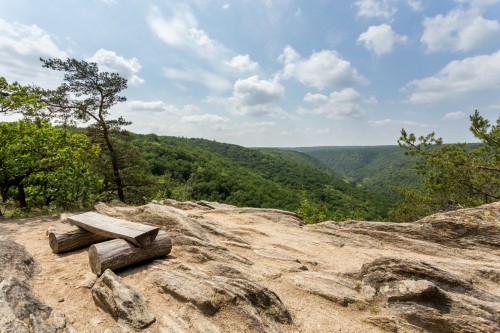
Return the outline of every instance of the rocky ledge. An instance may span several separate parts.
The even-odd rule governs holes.
[[[86,248],[61,255],[52,254],[44,231],[51,225],[63,225],[63,221],[18,220],[0,222],[0,332],[333,332],[500,332],[500,203],[434,215],[413,223],[385,223],[354,221],[340,222],[327,221],[316,225],[305,225],[295,214],[281,210],[244,208],[208,202],[181,202],[166,200],[138,207],[97,205],[96,209],[99,213],[132,221],[158,226],[172,237],[173,247],[169,256],[113,272],[108,270],[99,278],[90,272]]]

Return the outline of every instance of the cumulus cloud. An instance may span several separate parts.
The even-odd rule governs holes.
[[[198,27],[198,22],[188,5],[175,5],[171,7],[172,15],[168,18],[164,18],[158,8],[153,7],[147,20],[150,27],[153,31],[162,41],[168,45],[193,52],[198,56],[202,58],[217,59],[226,58],[229,51],[226,47],[216,40],[210,37],[208,33]]]
[[[45,86],[55,86],[59,80],[60,75],[42,68],[39,58],[67,58],[67,53],[59,48],[54,41],[52,36],[42,29],[35,25],[26,25],[16,22],[11,23],[4,20],[0,19],[0,73],[10,81],[18,81],[25,84],[33,83]]]
[[[131,100],[126,101],[115,106],[116,109],[122,112],[132,113],[137,114],[164,114],[175,115],[197,113],[200,111],[200,108],[192,104],[188,104],[180,108],[162,101],[153,101]]]
[[[103,49],[99,49],[93,56],[88,59],[89,61],[96,62],[101,70],[109,72],[117,72],[122,76],[128,79],[128,82],[132,85],[138,85],[142,84],[146,81],[137,75],[142,67],[140,64],[138,59],[136,58],[125,59],[124,57],[118,55],[113,51]]]
[[[287,113],[279,106],[284,97],[285,89],[280,83],[278,77],[268,80],[262,80],[257,76],[252,76],[245,79],[240,79],[235,82],[233,89],[233,95],[228,98],[209,98],[207,102],[223,105],[230,109],[234,113],[241,115],[259,116],[268,115],[282,117],[286,117]]]
[[[181,122],[190,123],[221,123],[228,122],[229,118],[214,114],[203,114],[199,115],[192,115],[184,116],[181,118]]]
[[[500,2],[500,0],[455,0],[456,2],[461,3],[469,4],[472,7],[483,7],[495,4],[499,2]]]
[[[243,105],[252,106],[269,104],[280,103],[284,96],[284,88],[277,79],[269,80],[261,80],[256,76],[248,77],[250,78],[237,80],[234,86],[234,97],[241,101]]]
[[[424,31],[421,40],[429,53],[443,51],[468,51],[480,48],[488,45],[488,43],[497,38],[500,33],[500,23],[496,20],[485,19],[477,8],[472,8],[467,10],[457,9],[451,11],[445,15],[440,14],[434,17],[426,17],[423,22],[424,26]]]
[[[406,0],[407,5],[414,11],[416,12],[421,11],[423,10],[423,6],[421,1],[419,0]]]
[[[383,18],[387,19],[393,17],[397,13],[400,2],[399,0],[359,0],[354,3],[358,10],[357,14],[359,17],[378,18]],[[414,11],[420,11],[423,9],[422,0],[406,0],[405,3]]]
[[[173,68],[167,67],[163,69],[163,74],[166,78],[173,79],[188,81],[201,84],[214,91],[225,91],[231,88],[231,82],[224,77],[216,73],[200,68]]]
[[[464,112],[458,111],[456,112],[454,112],[446,113],[443,117],[444,120],[457,120],[465,118],[467,116]]]
[[[435,127],[435,125],[430,126],[430,125],[407,120],[398,120],[390,119],[386,118],[388,119],[376,120],[368,121],[368,124],[373,127],[386,127],[399,128],[403,127],[414,128],[422,128]]]
[[[422,79],[410,81],[402,90],[410,93],[408,101],[413,104],[421,104],[438,103],[447,100],[460,98],[474,92],[483,91],[500,90],[500,51],[489,55],[483,55],[452,61],[439,71],[436,75]]]
[[[396,3],[392,0],[358,0],[360,1],[355,1],[354,5],[358,7],[358,11],[357,15],[367,17],[377,17],[388,18],[393,16],[397,11]]]
[[[316,88],[320,90],[327,88],[333,89],[340,88],[359,83],[366,83],[367,81],[363,76],[358,73],[356,69],[352,67],[350,62],[341,58],[337,52],[332,50],[324,50],[314,53],[307,59],[302,59],[300,55],[290,46],[286,46],[279,58],[280,61],[284,64],[283,75],[284,78],[293,78],[305,85]]]
[[[175,65],[164,68],[163,73],[167,78],[199,82],[211,90],[220,92],[231,88],[231,82],[242,73],[257,71],[258,63],[252,60],[249,54],[239,54],[228,48],[224,44],[213,38],[199,26],[199,22],[193,13],[190,6],[185,4],[173,4],[168,6],[171,15],[164,16],[158,8],[153,6],[147,19],[149,25],[154,34],[167,45],[174,49],[174,51],[182,52]],[[224,4],[222,9],[229,9],[229,4]],[[198,64],[193,69],[193,63]]]
[[[244,54],[246,55],[238,55],[232,58],[227,64],[241,72],[248,72],[255,71],[258,67],[258,63],[254,62],[251,60],[249,54]]]
[[[394,45],[399,44],[404,44],[408,41],[408,37],[403,35],[399,35],[395,33],[390,25],[386,24],[375,26],[370,26],[367,31],[360,34],[358,38],[358,43],[363,43],[366,48],[378,56],[384,54],[392,52]]]
[[[301,113],[308,112],[316,114],[324,115],[328,118],[358,117],[364,114],[364,105],[369,104],[375,104],[376,100],[372,98],[367,99],[363,98],[359,92],[352,88],[346,88],[339,91],[334,91],[327,96],[322,94],[315,94],[307,93],[304,97],[304,101],[316,105],[316,107],[312,109],[302,109]]]

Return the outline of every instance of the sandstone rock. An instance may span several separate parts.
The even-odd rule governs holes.
[[[0,300],[0,332],[9,332],[28,333],[30,332],[29,327],[21,320],[17,318],[10,306],[6,301]]]
[[[243,238],[229,231],[224,228],[219,227],[211,223],[200,223],[201,227],[205,229],[212,234],[216,235],[221,236],[231,241],[232,241],[243,244],[248,244]]]
[[[34,295],[31,290],[30,283],[36,267],[33,257],[27,252],[23,246],[11,241],[0,240],[0,331],[13,332],[35,332],[39,333],[52,332],[56,329],[51,325],[46,322],[51,313],[52,309]]]
[[[362,266],[358,276],[363,281],[373,286],[377,291],[376,300],[383,303],[387,301],[389,310],[397,317],[405,320],[407,325],[417,327],[426,332],[494,332],[500,330],[500,308],[496,306],[500,303],[500,298],[475,287],[470,280],[459,274],[440,269],[426,262],[415,260],[385,257],[377,259]],[[393,330],[394,325],[379,320],[372,323]]]
[[[183,307],[180,311],[170,311],[162,317],[161,321],[160,332],[165,333],[220,333],[220,330],[213,324],[195,308],[189,305]]]
[[[379,295],[387,297],[388,302],[406,301],[423,302],[430,302],[439,303],[443,306],[450,302],[445,293],[439,290],[439,288],[431,282],[424,280],[403,280],[394,282],[379,289]]]
[[[29,318],[31,314],[44,319],[48,318],[51,312],[51,308],[47,306],[37,298],[33,294],[27,284],[18,280],[15,276],[9,276],[0,283],[0,300],[6,301],[12,309],[15,316],[20,319]]]
[[[498,221],[500,217],[500,201],[478,207],[431,215],[413,223],[388,223],[353,221],[348,221],[337,223],[329,223],[326,227],[348,232],[366,235],[371,237],[400,245],[407,248],[416,247],[422,252],[426,252],[425,246],[418,247],[416,243],[408,242],[408,239],[425,241],[429,246],[442,245],[452,248],[473,249],[486,249],[500,256],[500,225]]]
[[[332,274],[326,274],[307,271],[291,275],[289,279],[295,286],[308,292],[325,298],[342,306],[347,306],[358,301],[362,302],[371,300],[376,292],[371,288],[365,288],[361,293],[361,286],[356,284],[355,282]]]
[[[185,212],[176,208],[162,205],[150,204],[138,207],[117,207],[111,208],[102,204],[99,205],[95,207],[98,212],[103,214],[125,219],[129,221],[148,224],[152,224],[158,226],[167,231],[169,235],[174,241],[177,236],[188,236],[200,239],[208,242],[208,238],[203,230],[197,222],[189,218]]]
[[[291,323],[292,319],[289,312],[276,294],[270,290],[244,278],[229,278],[222,276],[210,276],[195,268],[182,264],[169,271],[155,272],[150,276],[150,280],[154,283],[165,293],[180,301],[193,304],[198,310],[206,316],[213,316],[224,306],[228,305],[235,308],[247,321],[252,323],[254,329],[260,331],[274,327],[272,321],[283,323]]]
[[[93,289],[95,303],[111,312],[118,324],[110,323],[95,312],[82,297],[94,283],[95,275],[84,275],[88,268],[87,257],[79,253],[48,258],[49,252],[39,251],[41,239],[50,222],[39,227],[25,222],[0,225],[0,233],[6,229],[9,238],[18,239],[31,248],[42,269],[38,270],[32,257],[16,244],[0,243],[0,290],[9,291],[9,295],[19,294],[22,301],[13,302],[7,297],[0,298],[0,331],[35,332],[73,331],[73,324],[84,332],[111,330],[115,332],[247,332],[341,332],[348,333],[384,331],[402,333],[447,332],[500,332],[500,267],[496,228],[500,225],[500,205],[494,204],[473,209],[435,215],[414,223],[340,222],[326,222],[315,225],[303,225],[294,213],[270,209],[241,208],[210,202],[179,202],[169,200],[138,207],[111,207],[101,204],[95,208],[108,215],[132,221],[158,225],[173,235],[174,250],[167,260],[127,270],[127,285],[142,292],[142,297],[126,288],[110,287],[100,280]],[[158,320],[148,326],[148,320],[137,320],[147,328],[136,328],[118,316],[136,319],[140,315],[116,313],[132,310],[140,302],[133,297],[148,298],[149,320],[154,315]],[[43,311],[44,304],[38,304],[30,295],[32,282],[42,296],[51,294],[51,304],[61,315]],[[69,320],[65,323],[62,311],[67,309]],[[16,314],[29,312],[28,318],[18,318]],[[49,283],[54,283],[46,291],[42,288]],[[98,292],[106,301],[97,301]],[[64,303],[55,302],[64,297]]]
[[[29,279],[34,275],[36,267],[33,257],[26,251],[24,247],[14,242],[6,240],[0,240],[0,282],[9,276],[15,276],[20,281],[25,281]]]
[[[378,289],[382,284],[394,281],[398,281],[408,279],[418,279],[427,280],[446,290],[465,293],[464,292],[473,290],[473,285],[471,279],[459,274],[446,271],[438,268],[433,265],[423,261],[408,259],[387,257],[383,257],[363,265],[359,273],[358,278]]]
[[[149,311],[145,300],[134,290],[129,286],[125,285],[112,271],[108,269],[101,276],[97,281],[92,288],[92,295],[97,305],[112,316],[116,320],[136,329],[144,328],[155,322],[155,317]]]
[[[91,289],[95,283],[98,277],[94,274],[91,272],[87,272],[79,283],[76,288],[82,288]]]
[[[199,209],[204,210],[208,210],[215,209],[209,205],[202,202],[194,202],[190,201],[182,202],[171,199],[166,199],[162,201],[163,206],[164,205],[169,206],[180,209],[185,210]]]

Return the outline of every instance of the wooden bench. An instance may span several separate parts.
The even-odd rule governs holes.
[[[98,235],[109,238],[114,238],[123,239],[137,246],[146,247],[152,244],[159,232],[159,228],[138,223],[131,222],[116,218],[111,217],[94,212],[89,212],[72,216],[67,219],[72,224]]]

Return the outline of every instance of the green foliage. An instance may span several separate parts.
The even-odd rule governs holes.
[[[12,123],[0,123],[0,139],[3,144],[0,148],[0,190],[3,202],[13,199],[17,200],[22,208],[56,206],[68,208],[73,207],[85,206],[93,201],[100,185],[98,178],[91,171],[91,164],[97,157],[100,149],[96,146],[91,146],[88,139],[84,135],[72,134],[63,129],[52,127],[47,121],[35,122],[25,120]]]
[[[0,113],[22,113],[25,115],[32,115],[38,111],[44,105],[40,100],[40,95],[36,93],[35,89],[27,86],[23,86],[15,82],[9,84],[4,77],[0,77]]]
[[[349,182],[385,197],[393,205],[402,198],[393,188],[397,186],[402,186],[418,188],[421,187],[421,182],[413,167],[419,157],[408,158],[404,153],[404,149],[397,146],[371,146],[369,147],[321,147],[295,148],[294,150],[300,151],[320,161],[333,172]]]
[[[326,221],[329,214],[327,207],[324,203],[317,203],[311,202],[308,195],[306,190],[301,191],[300,206],[296,211],[297,213],[302,219],[306,224],[313,224],[321,222]]]
[[[318,161],[304,154],[282,149],[253,149],[201,139],[187,139],[149,135],[131,135],[129,143],[136,147],[137,151],[141,152],[149,167],[150,173],[157,178],[154,198],[160,199],[168,197],[180,200],[208,200],[242,206],[285,209],[295,211],[301,206],[301,190],[307,191],[310,206],[324,206],[324,219],[342,220],[352,218],[379,220],[387,217],[388,206],[383,198],[345,182],[334,175]]]
[[[471,132],[484,144],[477,147],[472,147],[465,144],[443,144],[442,138],[436,138],[434,132],[418,138],[412,133],[407,133],[403,128],[398,144],[408,150],[407,154],[413,156],[419,156],[423,159],[417,163],[417,173],[422,177],[424,188],[419,190],[404,189],[401,193],[406,200],[391,211],[391,216],[395,219],[403,221],[411,221],[432,213],[476,206],[498,200],[500,199],[500,117],[495,125],[491,125],[488,120],[481,116],[476,110],[471,117]]]
[[[111,172],[115,186],[115,190],[120,200],[125,202],[125,193],[119,160],[120,156],[115,147],[112,138],[112,131],[119,131],[122,126],[129,125],[122,117],[112,120],[108,119],[110,108],[117,103],[126,101],[125,97],[119,95],[120,92],[127,88],[127,80],[116,73],[101,72],[96,63],[69,59],[64,61],[60,59],[40,59],[44,67],[54,70],[64,72],[64,83],[54,90],[48,90],[38,89],[39,93],[43,95],[46,105],[47,115],[52,119],[58,119],[63,125],[71,125],[77,122],[84,122],[92,121],[90,130],[94,132],[94,138],[99,138],[94,141],[99,143],[104,151],[108,151],[109,163],[105,165],[111,168]]]

